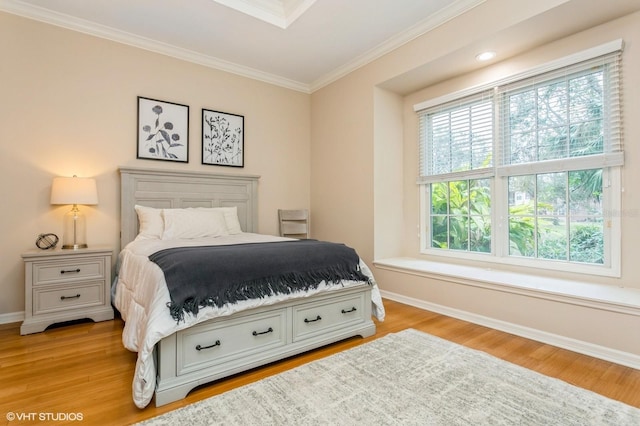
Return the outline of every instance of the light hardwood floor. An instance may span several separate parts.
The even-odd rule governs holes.
[[[140,421],[311,361],[361,344],[379,337],[408,328],[418,329],[463,345],[484,351],[506,360],[640,408],[640,371],[554,347],[391,301],[386,299],[387,320],[377,324],[377,335],[367,339],[357,337],[195,389],[184,400],[156,408],[152,403],[143,410],[137,409],[131,399],[131,384],[136,355],[123,348],[121,341],[122,321],[118,319],[99,323],[86,322],[51,328],[42,333],[24,336],[19,336],[19,324],[0,325],[0,425],[5,423],[9,412],[28,418],[23,422],[13,421],[5,424],[47,424],[40,418],[61,419],[77,415],[82,416],[83,422],[72,421],[68,424],[124,425]],[[64,421],[50,421],[60,426]]]

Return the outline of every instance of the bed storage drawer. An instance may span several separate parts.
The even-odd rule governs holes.
[[[272,311],[229,319],[207,322],[178,332],[176,336],[177,342],[177,375],[185,374],[197,370],[211,367],[213,372],[218,367],[222,370],[227,368],[240,358],[245,361],[253,356],[259,357],[270,350],[284,346],[287,342],[286,329],[287,309],[278,309]]]
[[[293,342],[315,337],[319,335],[328,333],[334,330],[338,330],[350,325],[365,322],[365,296],[363,291],[355,294],[346,296],[341,296],[316,302],[312,302],[293,307]]]

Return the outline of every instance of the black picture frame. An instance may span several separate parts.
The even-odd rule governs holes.
[[[144,159],[181,162],[187,163],[189,159],[189,106],[176,103],[138,96],[137,101],[137,159]]]
[[[202,108],[202,164],[235,167],[244,167],[244,116],[230,113],[206,109]]]

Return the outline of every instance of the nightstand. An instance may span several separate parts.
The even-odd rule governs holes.
[[[85,318],[89,318],[96,322],[114,319],[114,313],[111,306],[110,291],[112,250],[105,248],[90,248],[74,250],[31,250],[22,254],[25,266],[25,317],[20,330],[21,335],[44,331],[51,324]]]

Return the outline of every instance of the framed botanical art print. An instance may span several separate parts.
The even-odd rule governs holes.
[[[188,156],[189,106],[147,98],[138,96],[137,158],[181,162],[188,162]]]
[[[216,111],[202,109],[202,164],[238,167],[244,167],[244,116]]]

